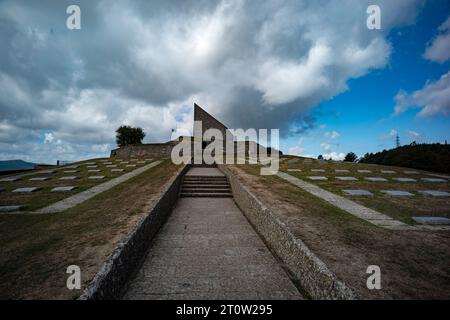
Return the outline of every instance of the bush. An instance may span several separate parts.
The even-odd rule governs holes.
[[[119,147],[121,147],[132,144],[141,144],[143,139],[145,136],[145,134],[142,128],[136,127],[136,128],[129,126],[120,126],[116,131],[116,142]]]

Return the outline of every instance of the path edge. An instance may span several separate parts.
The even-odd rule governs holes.
[[[259,234],[285,265],[288,270],[312,299],[331,300],[352,300],[357,299],[356,294],[329,269],[322,260],[318,257],[307,247],[305,243],[293,235],[287,226],[275,216],[275,214],[260,201],[239,179],[226,165],[218,165],[218,167],[227,177],[231,186],[235,202]]]
[[[112,253],[79,297],[78,300],[111,300],[120,298],[123,290],[127,282],[146,254],[152,240],[166,220],[170,214],[178,198],[183,177],[191,165],[185,165],[178,170],[177,174],[168,181],[147,213],[141,220],[132,230],[127,237],[120,241]]]

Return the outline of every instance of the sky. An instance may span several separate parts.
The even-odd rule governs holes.
[[[54,163],[58,160],[71,161],[108,155],[115,146],[115,129],[122,125],[141,126],[146,133],[145,143],[164,142],[179,135],[192,134],[193,104],[197,103],[230,128],[280,129],[280,148],[285,153],[315,157],[321,154],[326,158],[342,159],[348,151],[359,155],[395,147],[395,137],[399,134],[401,145],[415,142],[444,142],[450,138],[450,2],[446,0],[383,0],[324,0],[212,1],[206,0],[146,1],[142,0],[52,1],[0,0],[0,160],[19,159],[42,163]],[[81,30],[67,29],[67,6],[77,4],[81,11]],[[381,8],[381,29],[367,29],[367,7],[374,4]]]

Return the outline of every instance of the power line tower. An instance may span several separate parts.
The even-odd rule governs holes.
[[[400,139],[398,134],[397,132],[396,139],[396,147],[399,148],[400,146]]]

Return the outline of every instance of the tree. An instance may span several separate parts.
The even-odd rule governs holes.
[[[318,158],[319,160],[323,160],[324,159],[322,155],[319,155]]]
[[[130,126],[120,126],[116,131],[116,142],[119,147],[122,147],[131,144],[141,144],[143,139],[145,136],[145,134],[142,128],[138,127],[135,128]]]
[[[345,162],[355,162],[357,159],[357,155],[355,153],[351,152],[347,153],[347,154],[344,159]]]

